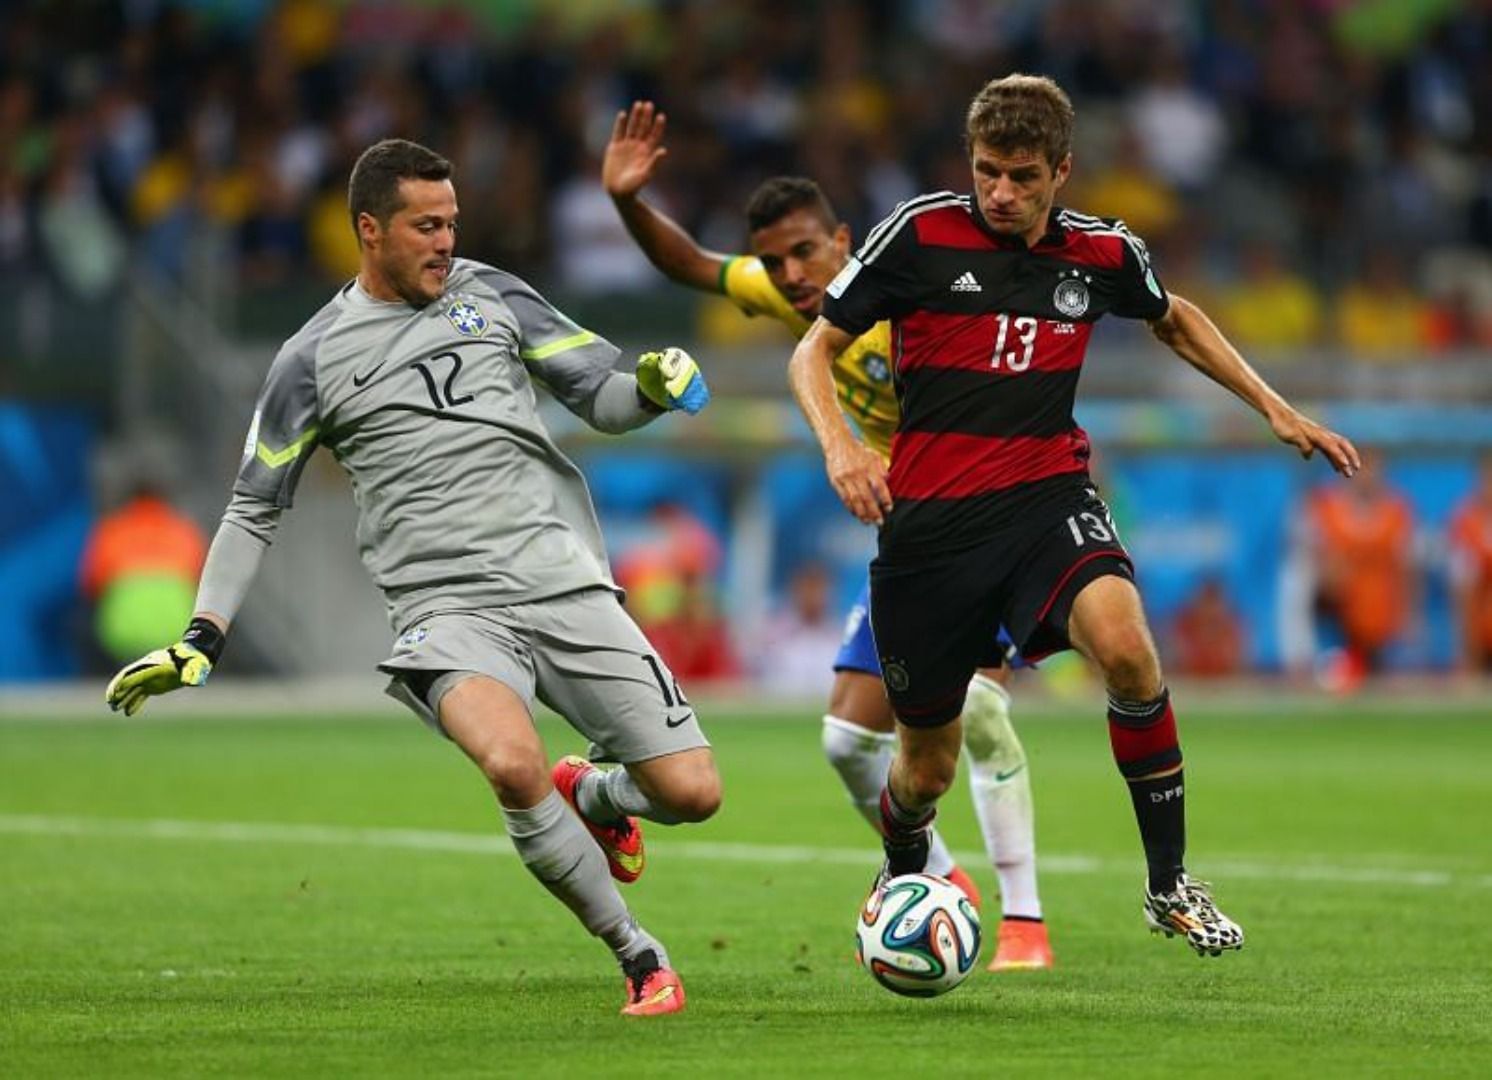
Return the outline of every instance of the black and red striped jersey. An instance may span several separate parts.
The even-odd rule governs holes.
[[[1119,222],[1053,207],[1047,233],[1033,246],[990,230],[971,195],[942,192],[907,200],[875,228],[828,289],[822,312],[827,321],[857,337],[880,319],[891,319],[895,382],[902,415],[892,444],[889,482],[895,506],[883,530],[881,544],[947,547],[975,541],[1038,505],[1043,491],[1086,481],[1089,439],[1073,418],[1074,397],[1093,324],[1103,314],[1151,320],[1164,316],[1170,301],[1151,269],[1146,247]]]

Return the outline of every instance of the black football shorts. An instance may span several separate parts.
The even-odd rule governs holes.
[[[1026,520],[1002,529],[989,539],[963,549],[920,556],[904,552],[879,556],[871,563],[871,619],[885,687],[898,719],[910,727],[937,727],[960,715],[968,682],[989,651],[989,643],[1002,624],[1022,657],[1030,662],[1071,647],[1066,628],[1074,599],[1084,586],[1101,576],[1116,575],[1133,580],[1133,569],[1104,502],[1091,487],[1081,485]]]

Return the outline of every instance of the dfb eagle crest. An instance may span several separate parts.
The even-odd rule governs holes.
[[[1064,275],[1055,288],[1053,296],[1053,305],[1061,314],[1070,318],[1079,318],[1087,311],[1090,301],[1089,291],[1086,282],[1091,279],[1081,275],[1081,271],[1074,270],[1071,277]]]

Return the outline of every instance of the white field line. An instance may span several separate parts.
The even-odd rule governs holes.
[[[513,856],[512,844],[504,836],[447,831],[298,824],[169,820],[125,820],[48,815],[0,814],[0,834],[263,844],[289,844],[425,851],[495,856]],[[1492,888],[1492,874],[1372,866],[1356,867],[1304,861],[1273,863],[1224,858],[1208,860],[1201,872],[1225,878],[1373,886]],[[873,846],[853,848],[664,840],[648,842],[652,851],[683,860],[769,864],[830,864],[873,868],[879,857]],[[1139,860],[1103,859],[1087,855],[1055,854],[1040,856],[1041,872],[1061,875],[1138,874]],[[981,866],[986,856],[982,852],[962,851],[953,853],[960,862]]]
[[[32,724],[42,720],[72,723],[178,723],[227,718],[241,721],[282,720],[286,718],[411,721],[409,712],[382,693],[385,680],[372,673],[313,678],[268,677],[236,679],[215,674],[206,690],[152,701],[142,717],[127,721],[108,712],[103,701],[103,678],[39,684],[0,683],[0,723]],[[1253,713],[1266,706],[1274,715],[1308,720],[1360,716],[1414,716],[1419,723],[1433,716],[1486,716],[1492,709],[1492,678],[1472,682],[1426,677],[1385,679],[1359,694],[1344,697],[1270,678],[1172,683],[1173,693],[1189,715]],[[690,695],[708,731],[714,718],[722,715],[776,718],[797,715],[806,719],[821,716],[825,699],[817,695],[774,697],[745,684],[691,686]],[[1046,716],[1103,718],[1104,696],[1100,688],[1091,688],[1072,699],[1054,697],[1030,677],[1016,680],[1017,713],[1038,722]]]

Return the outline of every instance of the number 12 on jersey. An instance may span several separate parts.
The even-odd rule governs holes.
[[[1001,313],[996,316],[998,323],[997,337],[991,361],[991,367],[998,370],[1003,365],[1012,372],[1022,372],[1028,369],[1032,360],[1038,327],[1038,320],[1030,316],[1017,316],[1012,319],[1008,314]],[[1008,339],[1013,347],[1007,353],[1006,348]]]

